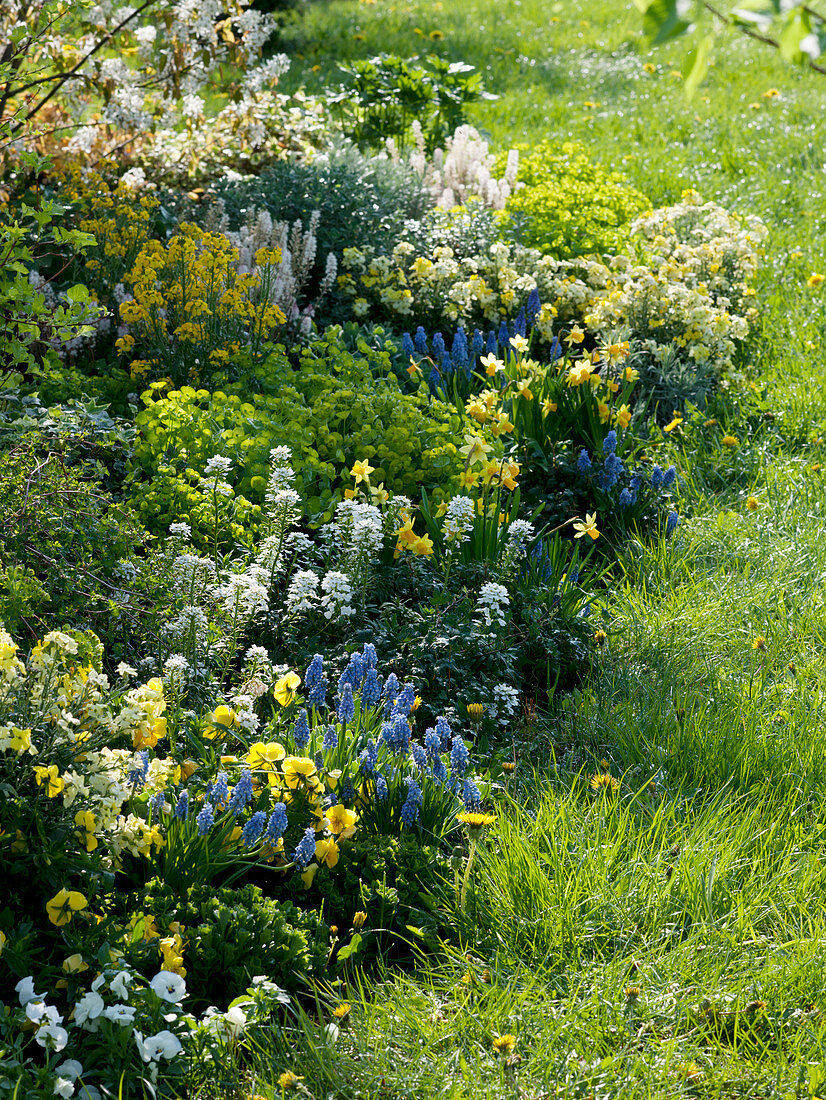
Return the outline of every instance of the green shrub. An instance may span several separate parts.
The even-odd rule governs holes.
[[[187,984],[190,995],[189,1006],[202,1008],[210,1004],[221,1005],[242,993],[256,975],[262,975],[291,992],[306,988],[309,978],[322,975],[329,950],[329,929],[315,911],[302,912],[289,902],[281,902],[263,895],[260,888],[252,884],[231,888],[202,885],[191,887],[182,896],[157,878],[147,884],[145,893],[135,903],[138,909],[153,917],[160,936],[168,936],[170,924],[180,924]],[[142,937],[132,945],[133,962],[139,965],[142,956],[151,958],[152,967],[157,966],[157,942],[142,941]]]
[[[644,195],[628,185],[620,173],[610,172],[591,162],[581,147],[572,143],[557,145],[547,142],[537,146],[520,145],[518,182],[524,185],[516,190],[507,201],[505,223],[523,244],[559,258],[564,258],[592,253],[615,252],[626,242],[629,222],[652,205]]]
[[[313,888],[323,900],[323,911],[328,921],[343,930],[350,926],[357,911],[365,911],[369,917],[369,927],[410,938],[409,926],[416,927],[436,944],[436,933],[445,934],[447,930],[439,924],[437,909],[451,875],[447,857],[437,846],[424,844],[419,836],[405,834],[399,837],[374,835],[360,836],[342,846],[340,859],[333,871],[323,865],[313,879]]]
[[[124,578],[119,578],[118,567],[146,538],[129,507],[114,502],[97,481],[98,469],[68,466],[61,455],[43,447],[38,436],[28,436],[6,453],[0,453],[0,499],[4,502],[0,520],[0,570],[5,574],[0,590],[0,620],[7,618],[19,628],[24,620],[34,633],[39,615],[33,611],[48,598],[47,613],[62,624],[97,627],[118,594]],[[27,594],[23,611],[21,583]],[[31,586],[36,579],[38,591]]]
[[[345,247],[391,248],[407,220],[421,217],[429,201],[418,178],[403,166],[377,158],[366,157],[350,146],[343,146],[306,163],[287,160],[276,162],[258,176],[235,181],[223,180],[214,183],[200,202],[193,203],[185,197],[171,196],[182,219],[204,224],[218,212],[226,216],[229,229],[235,231],[245,224],[254,210],[266,209],[274,221],[301,222],[306,230],[312,210],[319,210],[316,259],[310,287],[317,286],[323,275],[327,255],[332,251],[340,257]]]
[[[417,498],[422,486],[440,497],[450,478],[461,470],[459,415],[440,402],[430,400],[425,387],[412,394],[403,394],[390,370],[390,356],[361,342],[356,354],[344,349],[336,329],[301,351],[297,370],[279,347],[253,373],[263,393],[249,393],[249,380],[215,392],[184,387],[161,396],[157,387],[144,394],[145,409],[137,416],[138,437],[134,459],[135,483],[132,494],[143,519],[150,527],[162,527],[182,516],[196,528],[211,519],[210,506],[198,486],[206,461],[216,453],[228,455],[237,465],[235,479],[238,527],[226,533],[243,540],[243,521],[255,523],[266,483],[270,451],[277,445],[290,445],[297,486],[309,515],[330,518],[356,459],[368,458],[375,469],[373,484],[384,483],[387,490]]]

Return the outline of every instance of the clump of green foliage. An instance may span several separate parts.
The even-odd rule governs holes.
[[[545,142],[536,146],[518,145],[520,159],[517,181],[524,186],[517,188],[507,201],[505,225],[524,244],[559,258],[616,251],[627,239],[628,227],[633,219],[651,206],[646,196],[630,185],[620,173],[606,170],[589,159],[581,145],[568,142],[559,145]]]
[[[266,897],[258,886],[251,884],[232,888],[196,884],[182,895],[157,878],[150,881],[135,907],[153,920],[162,937],[168,934],[169,925],[181,925],[188,985],[192,1003],[202,1007],[219,1004],[241,993],[259,973],[292,993],[307,987],[310,977],[321,977],[329,950],[329,929],[315,910],[300,911],[293,904]],[[129,953],[130,961],[152,973],[158,958],[157,941],[145,940],[145,926],[136,925]]]
[[[96,464],[70,465],[63,454],[43,447],[40,437],[30,434],[0,456],[0,497],[4,505],[0,518],[0,620],[17,630],[28,629],[35,634],[44,624],[44,616],[65,625],[98,627],[103,616],[113,609],[123,583],[122,566],[146,538],[130,507],[116,502],[98,481],[102,471]]]
[[[309,515],[330,518],[356,458],[368,458],[374,467],[373,482],[393,492],[418,497],[421,487],[438,494],[461,469],[459,417],[450,407],[430,399],[425,386],[413,394],[402,394],[387,351],[371,348],[363,341],[354,353],[343,347],[335,329],[300,351],[297,369],[279,347],[253,373],[260,392],[250,393],[250,380],[235,382],[216,392],[186,387],[161,395],[163,389],[152,388],[144,394],[145,409],[137,416],[138,436],[133,463],[133,498],[143,520],[151,527],[161,527],[183,516],[196,529],[199,523],[211,522],[211,513],[199,485],[205,463],[213,454],[227,454],[237,463],[236,504],[241,510],[237,518],[255,521],[266,484],[270,450],[277,445],[290,445],[299,490]],[[243,528],[239,525],[234,537],[243,538]]]

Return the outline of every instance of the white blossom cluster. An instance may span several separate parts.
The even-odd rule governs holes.
[[[505,626],[505,613],[510,601],[509,595],[506,587],[494,582],[488,582],[482,585],[476,604],[475,617],[484,633]]]
[[[420,124],[414,121],[413,132],[416,147],[409,160],[410,166],[424,182],[438,207],[448,209],[465,204],[472,198],[478,199],[489,209],[502,210],[516,186],[518,167],[518,151],[513,149],[508,153],[505,175],[497,180],[494,175],[494,156],[490,153],[488,144],[473,127],[461,124],[445,142],[445,149],[436,149],[429,161],[426,155],[423,135]]]
[[[445,539],[454,545],[458,545],[467,540],[474,524],[475,513],[473,500],[465,495],[457,495],[448,502],[442,525],[442,529]]]

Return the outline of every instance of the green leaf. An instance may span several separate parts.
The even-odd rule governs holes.
[[[65,293],[68,300],[73,303],[87,302],[89,298],[89,292],[86,286],[82,284],[77,284],[67,289]]]
[[[348,944],[341,948],[338,954],[339,961],[345,961],[359,951],[362,940],[362,936],[358,933],[355,933]]]
[[[655,45],[669,41],[682,35],[688,30],[690,24],[680,17],[678,9],[678,0],[652,0],[644,11],[643,20],[643,31]]]
[[[779,36],[779,47],[781,55],[788,61],[797,62],[807,60],[809,55],[801,50],[801,44],[812,32],[812,26],[809,14],[804,10],[797,8],[789,12],[784,26]]]
[[[695,49],[689,52],[685,60],[683,67],[684,86],[686,95],[689,99],[692,98],[707,72],[709,59],[714,40],[712,35],[706,35],[700,41]]]

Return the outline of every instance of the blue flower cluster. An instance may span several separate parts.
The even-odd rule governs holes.
[[[422,325],[418,327],[413,337],[407,332],[403,334],[401,349],[406,364],[411,360],[418,362],[429,358],[434,364],[428,377],[429,388],[434,395],[443,381],[458,375],[468,380],[481,355],[492,354],[507,361],[516,354],[509,341],[516,335],[526,337],[534,325],[541,309],[541,301],[537,288],[532,288],[526,303],[511,323],[503,319],[498,330],[491,329],[486,335],[477,327],[469,339],[463,327],[459,326],[450,343],[450,349],[442,332],[436,332],[430,341]],[[555,338],[551,351],[551,362],[562,355],[560,340]]]
[[[640,491],[645,487],[655,494],[667,489],[676,482],[677,474],[674,464],[663,471],[659,465],[654,466],[648,477],[641,470],[629,475],[624,462],[616,455],[617,439],[616,431],[610,430],[605,437],[601,461],[592,459],[587,449],[581,449],[575,465],[581,475],[593,478],[598,489],[607,493],[624,481],[618,497],[619,507],[626,508],[637,503]],[[671,535],[680,520],[677,512],[671,509],[666,517],[666,534]]]

